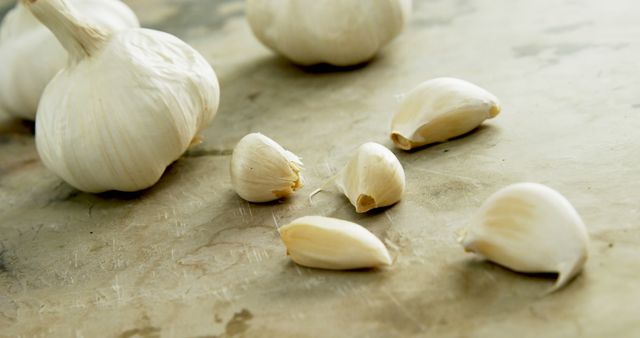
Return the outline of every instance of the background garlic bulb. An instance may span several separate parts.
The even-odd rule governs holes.
[[[360,146],[347,164],[335,178],[335,183],[339,190],[344,193],[355,207],[357,213],[363,213],[375,208],[387,206],[397,203],[402,197],[405,186],[405,173],[396,156],[388,148],[373,142],[369,142]]]
[[[39,105],[36,121],[36,146],[44,165],[76,188],[89,192],[98,192],[110,190],[133,191],[146,188],[158,181],[167,166],[179,157],[188,147],[198,132],[211,121],[218,109],[219,89],[215,72],[201,55],[185,43],[172,35],[148,29],[128,29],[115,32],[98,28],[86,22],[85,18],[64,0],[24,0],[36,17],[49,27],[70,55],[69,65],[56,75],[46,88]]]
[[[406,150],[438,142],[443,142],[466,133],[478,127],[484,120],[495,117],[501,110],[498,99],[491,93],[473,84],[463,80],[452,78],[436,78],[423,83],[408,93],[398,111],[394,114],[391,125],[391,138],[398,148]]]
[[[18,2],[16,6],[6,15],[0,28],[0,64],[3,70],[0,74],[0,111],[5,111],[14,116],[34,120],[39,100],[46,86],[56,73],[64,67],[67,61],[67,53],[49,29],[40,23],[22,3]],[[111,30],[139,27],[138,21],[135,15],[125,4],[118,0],[69,0],[81,14],[97,26]]]
[[[234,189],[242,198],[250,202],[267,202],[286,197],[303,186],[302,170],[303,164],[296,155],[288,151],[271,139],[259,133],[251,133],[242,138],[233,151],[230,168],[231,182]]]
[[[327,63],[339,66],[355,65],[369,60],[385,45],[401,32],[410,14],[412,0],[284,0],[280,1],[266,0],[247,0],[246,11],[249,23],[255,35],[263,44],[294,62],[303,65],[310,65],[320,63]]]
[[[338,270],[366,268],[391,265],[392,261],[387,249],[380,239],[359,224],[329,217],[315,216],[306,216],[297,219],[279,229],[281,238],[287,248],[287,253],[297,264],[308,267]]]
[[[475,252],[490,260],[516,271],[531,273],[555,272],[559,275],[556,284],[556,289],[564,285],[580,272],[588,256],[589,237],[584,223],[569,201],[556,191],[544,185],[532,183],[519,183],[501,189],[484,202],[479,211],[475,216],[461,241],[466,251]]]

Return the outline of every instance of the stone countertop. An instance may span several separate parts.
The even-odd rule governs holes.
[[[145,26],[165,30],[189,42],[211,62],[221,80],[221,107],[213,124],[204,133],[205,141],[173,164],[155,187],[139,193],[85,194],[73,189],[44,168],[37,156],[31,124],[0,116],[0,336],[5,337],[175,337],[541,337],[640,337],[640,208],[640,96],[640,27],[637,23],[637,1],[417,0],[408,29],[367,66],[342,72],[322,66],[303,70],[273,55],[253,37],[243,17],[243,1],[128,0]],[[406,169],[407,193],[399,205],[360,216],[340,194],[320,193],[311,204],[305,196],[334,174],[358,145],[371,140],[393,147],[387,135],[391,112],[398,106],[398,97],[426,79],[451,75],[479,84],[502,99],[503,113],[466,137],[412,152],[394,151]],[[504,185],[521,181],[543,182],[564,194],[582,215],[593,241],[585,271],[561,291],[549,294],[553,279],[514,273],[463,252],[455,238],[484,199]],[[333,272],[303,268],[290,263],[275,227],[309,213],[357,221],[385,240],[396,262],[391,268],[375,271]],[[259,130],[303,158],[307,186],[291,199],[266,205],[248,204],[235,195],[230,186],[228,170],[231,149],[244,134]],[[10,8],[10,0],[0,0],[0,14]]]

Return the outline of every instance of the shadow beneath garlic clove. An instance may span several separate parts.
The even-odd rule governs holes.
[[[0,9],[0,22],[2,22],[4,18],[9,11],[14,8],[15,4],[14,5],[15,1],[4,6],[1,6]]]
[[[35,122],[14,117],[4,116],[0,115],[0,136],[13,134],[28,135],[35,136]],[[1,139],[0,143],[2,143]]]
[[[384,273],[385,267],[364,268],[343,270],[336,270],[317,268],[308,267],[300,265],[292,261],[287,254],[288,261],[283,265],[283,271],[287,273],[293,272],[298,273],[298,269],[302,270],[306,273],[313,273],[319,276],[339,276],[345,274],[373,274]]]
[[[455,156],[465,156],[481,149],[491,148],[499,142],[501,132],[501,128],[495,126],[490,124],[482,124],[481,126],[463,135],[457,137],[445,142],[432,144],[406,151],[396,148],[390,139],[385,144],[393,152],[403,165],[427,161],[434,161],[443,158]],[[422,156],[415,156],[420,152]]]
[[[482,139],[487,137],[487,133],[493,133],[497,132],[498,128],[490,124],[485,123],[464,134],[457,136],[446,141],[434,143],[429,144],[413,148],[409,150],[400,150],[402,152],[410,154],[444,145],[445,144],[450,144],[454,146],[468,142],[481,142],[481,140],[475,140],[478,138]]]
[[[291,64],[295,66],[299,69],[306,73],[315,74],[323,74],[338,73],[356,71],[364,68],[375,63],[377,60],[377,55],[375,57],[369,60],[362,62],[358,64],[346,66],[337,66],[327,63],[323,63],[312,65],[307,66],[299,65],[292,63]]]

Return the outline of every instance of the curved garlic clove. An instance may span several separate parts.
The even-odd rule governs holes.
[[[384,244],[373,234],[363,227],[355,223],[333,218],[318,216],[305,216],[297,219],[279,229],[280,235],[292,260],[299,265],[316,268],[340,270],[366,268],[391,265],[391,258]]]
[[[466,133],[478,127],[484,120],[495,117],[501,110],[498,100],[493,94],[473,84],[463,80],[452,78],[436,78],[423,83],[408,93],[398,111],[394,114],[391,125],[391,139],[399,149],[406,150],[438,142],[443,142]]]
[[[294,154],[288,151],[271,139],[259,133],[252,133],[243,137],[233,151],[230,168],[231,182],[234,189],[242,198],[250,202],[267,202],[286,197],[303,186],[303,178],[301,173],[303,165],[299,158]]]
[[[69,53],[69,64],[51,80],[41,98],[36,119],[36,143],[38,152],[45,166],[76,188],[89,192],[100,192],[109,190],[134,191],[148,188],[159,180],[168,165],[180,157],[195,137],[215,116],[219,100],[219,86],[213,69],[196,50],[172,35],[154,30],[134,28],[115,31],[99,28],[91,23],[65,0],[22,0],[32,13],[50,29]]]
[[[402,166],[395,155],[388,148],[373,142],[369,142],[360,146],[347,164],[335,178],[335,183],[339,190],[344,193],[360,214],[375,208],[393,205],[401,199],[405,186],[405,174]]]
[[[346,66],[359,64],[369,60],[375,56],[379,49],[386,45],[402,31],[409,17],[412,4],[411,0],[362,1],[327,0],[318,1],[312,0],[287,0],[283,1],[261,0],[247,0],[246,5],[247,19],[254,34],[264,45],[298,64],[307,65],[326,63],[338,66]]]
[[[60,43],[47,27],[40,23],[23,3],[19,1],[16,5],[5,17],[0,28],[0,63],[3,67],[0,77],[0,109],[14,116],[34,121],[39,101],[49,81],[67,64],[68,54]],[[135,15],[126,4],[118,0],[70,0],[72,4],[76,6],[79,13],[88,18],[99,27],[111,30],[139,27],[139,22]]]
[[[585,225],[569,201],[556,191],[544,185],[532,183],[519,183],[503,188],[485,201],[461,239],[461,243],[466,251],[478,253],[488,259],[515,271],[529,273],[559,273],[555,288],[560,288],[580,272],[588,256],[589,237]]]

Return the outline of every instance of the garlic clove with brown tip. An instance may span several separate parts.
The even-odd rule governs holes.
[[[492,118],[499,114],[501,109],[498,99],[491,93],[473,84],[463,80],[445,77],[433,79],[423,83],[408,93],[393,117],[391,124],[391,138],[397,147],[404,150],[408,150],[433,143],[443,142],[466,133],[478,127],[484,120]]]
[[[50,81],[67,63],[68,55],[66,51],[49,29],[39,22],[22,2],[18,1],[16,5],[5,17],[0,28],[0,64],[4,68],[0,74],[0,109],[14,116],[34,121],[39,101],[46,86]],[[96,26],[110,30],[118,30],[129,28],[139,27],[139,22],[135,15],[126,4],[118,0],[70,0],[79,13],[91,20]]]
[[[198,52],[175,36],[154,30],[134,28],[115,31],[96,26],[66,0],[22,0],[24,5],[46,26],[51,30],[69,54],[69,64],[55,76],[47,86],[40,101],[36,118],[36,143],[38,152],[45,166],[73,186],[86,192],[100,192],[110,190],[135,191],[147,188],[158,181],[168,165],[180,157],[189,146],[194,138],[215,116],[219,100],[219,86],[213,69]]]
[[[267,202],[283,198],[288,196],[303,186],[303,178],[301,173],[303,165],[299,158],[294,154],[288,151],[271,139],[259,133],[251,133],[242,138],[233,151],[230,168],[231,182],[234,189],[242,198],[250,202]]]
[[[306,267],[339,270],[367,268],[391,265],[392,261],[388,251],[382,242],[373,234],[365,228],[355,223],[329,217],[315,216],[306,216],[297,219],[279,229],[281,238],[287,248],[287,253],[295,263]]]
[[[492,261],[515,271],[527,273],[559,273],[555,288],[562,287],[581,271],[588,257],[589,236],[582,220],[570,202],[556,191],[544,185],[533,183],[518,183],[506,187],[495,193],[484,202],[460,241],[465,250],[479,254]]]
[[[402,166],[396,156],[387,148],[377,143],[367,142],[359,147],[346,165],[339,173],[335,179],[335,183],[339,190],[346,195],[349,200],[355,207],[357,213],[363,213],[375,208],[383,207],[395,204],[401,199],[405,188],[405,174]]]

